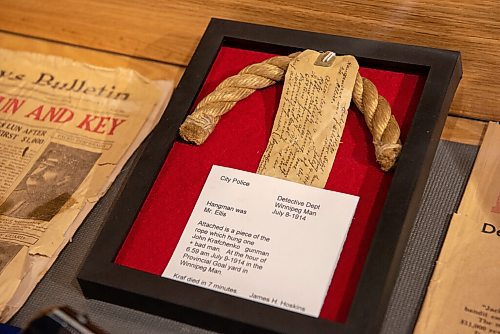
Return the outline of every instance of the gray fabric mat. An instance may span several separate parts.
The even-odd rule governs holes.
[[[453,213],[457,211],[462,195],[464,191],[478,151],[478,147],[445,141],[441,141],[439,145],[423,195],[423,199],[404,254],[399,275],[392,295],[381,333],[386,334],[399,334],[412,333],[418,314],[418,308],[423,301],[429,280],[439,253],[439,249],[446,234],[448,224]]]
[[[457,207],[477,153],[477,147],[449,142],[441,141],[432,168],[430,177],[424,193],[424,198],[406,250],[400,274],[391,301],[382,331],[385,334],[411,333],[417,314],[416,307],[421,303],[429,277],[438,254],[438,247],[444,236],[446,223]],[[104,217],[126,176],[129,163],[106,195],[96,206],[74,237],[73,242],[68,245],[28,300],[26,304],[10,322],[12,326],[24,327],[39,311],[55,305],[68,305],[89,315],[91,320],[99,326],[111,333],[212,333],[207,331],[170,320],[114,305],[94,300],[85,300],[76,280],[78,270],[97,235]]]

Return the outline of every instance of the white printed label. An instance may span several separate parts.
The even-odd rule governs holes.
[[[339,258],[359,197],[321,189],[266,176],[218,166],[213,166],[173,255],[161,276],[307,315],[318,317]]]

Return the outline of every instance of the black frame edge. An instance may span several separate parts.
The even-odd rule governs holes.
[[[228,40],[236,38],[251,40],[256,43],[266,43],[277,50],[293,50],[307,48],[311,36],[316,37],[315,41],[332,38],[346,42],[337,50],[341,54],[353,47],[359,48],[362,43],[376,44],[385,64],[401,68],[402,64],[410,58],[414,58],[412,65],[406,68],[430,66],[429,76],[440,65],[438,73],[449,67],[451,57],[455,57],[455,62],[449,76],[437,83],[441,88],[448,87],[435,106],[439,106],[433,126],[427,129],[429,135],[424,136],[425,150],[416,152],[423,160],[416,165],[417,175],[412,181],[416,190],[407,200],[407,208],[403,225],[397,228],[399,233],[389,233],[394,256],[384,263],[385,274],[379,275],[383,287],[378,296],[366,292],[371,282],[366,277],[372,272],[368,269],[379,255],[372,249],[381,249],[378,245],[388,232],[379,226],[372,242],[369,253],[347,323],[339,324],[294,314],[288,328],[297,333],[315,323],[320,332],[326,332],[334,328],[344,333],[359,333],[366,328],[366,333],[374,333],[379,329],[387,306],[410,230],[420,201],[446,115],[461,74],[460,55],[454,52],[383,42],[368,42],[364,40],[261,26],[216,19],[212,19],[162,119],[149,138],[146,147],[130,176],[130,180],[141,180],[141,182],[127,182],[123,191],[117,198],[117,202],[127,203],[133,193],[134,205],[115,207],[111,210],[110,217],[103,228],[80,272],[78,279],[86,296],[145,310],[158,314],[144,305],[151,303],[186,310],[184,305],[175,306],[164,300],[152,302],[147,291],[136,293],[109,280],[110,275],[122,274],[127,281],[137,283],[145,279],[156,288],[170,281],[153,275],[118,266],[112,263],[150,189],[161,166],[158,161],[163,161],[177,135],[177,130],[190,109],[218,52],[212,45],[221,45],[224,39]],[[226,320],[230,329],[248,330],[258,328],[220,315],[208,315],[204,312],[193,310],[194,324],[210,327],[203,319],[207,316],[215,319]],[[415,163],[404,155],[408,145],[412,148],[415,144],[406,142],[400,166],[409,166],[415,170]],[[366,54],[375,51],[371,49],[360,56],[360,63],[381,66],[379,61],[370,61]],[[413,57],[415,52],[433,54],[436,59],[443,59],[430,65],[427,57]],[[370,318],[365,310],[374,300],[377,305],[377,313]],[[379,221],[387,219],[395,208],[385,205]],[[385,204],[398,193],[392,183]],[[412,132],[420,132],[414,118],[408,137],[413,138]],[[269,306],[262,305],[250,308],[256,312],[269,311]],[[356,308],[355,304],[366,301],[367,296],[372,301],[363,309]],[[124,218],[135,217],[129,224],[113,225]],[[221,294],[211,291],[208,298],[228,299]],[[288,320],[287,311],[273,309],[275,314],[283,313],[283,320]],[[422,99],[425,95],[425,87],[416,114],[422,114]],[[403,55],[393,55],[395,49],[404,49]],[[199,294],[198,288],[190,286],[185,289]],[[401,172],[398,167],[393,182]],[[292,37],[280,38],[291,33],[295,33]],[[175,311],[167,316],[176,318]],[[136,302],[130,300],[132,294]],[[296,42],[305,39],[303,43]],[[219,330],[225,330],[223,325]],[[107,289],[109,294],[103,293]],[[199,324],[196,319],[202,320]]]

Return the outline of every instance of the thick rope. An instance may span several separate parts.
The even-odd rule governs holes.
[[[252,94],[255,90],[264,88],[272,85],[279,81],[283,80],[290,61],[301,53],[297,52],[288,56],[278,56],[270,58],[260,63],[253,64],[246,67],[237,74],[226,79],[217,86],[215,90],[200,101],[192,114],[188,116],[180,128],[180,136],[187,141],[193,142],[199,145],[203,143],[214,129],[222,115],[229,111],[236,103]],[[359,110],[363,113],[365,121],[373,137],[376,158],[382,170],[387,171],[394,166],[401,150],[400,129],[398,124],[391,112],[390,106],[384,97],[379,94],[374,84],[369,80],[362,77],[358,72],[353,90],[352,99]]]

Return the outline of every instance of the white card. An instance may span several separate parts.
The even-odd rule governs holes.
[[[213,166],[173,255],[161,276],[307,315],[318,317],[336,267],[359,197],[307,186],[275,178],[219,166]]]

